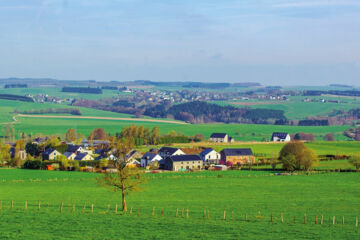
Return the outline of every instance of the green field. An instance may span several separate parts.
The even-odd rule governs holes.
[[[276,176],[270,172],[252,171],[234,171],[220,172],[178,173],[148,174],[142,191],[128,196],[129,207],[133,207],[132,216],[113,213],[115,204],[121,202],[118,195],[96,185],[95,179],[98,175],[90,173],[19,170],[0,169],[0,193],[2,204],[0,227],[0,239],[172,239],[238,239],[242,238],[253,239],[265,238],[288,239],[353,239],[359,238],[359,230],[355,226],[355,217],[360,215],[360,190],[358,186],[360,175],[356,173],[331,173],[310,175]],[[189,209],[189,218],[181,218],[182,208]],[[320,216],[324,215],[324,224],[315,225],[316,214],[320,224]],[[204,208],[210,211],[210,219],[203,219]],[[58,212],[61,200],[65,203],[63,213]],[[94,213],[89,212],[91,203],[95,206]],[[28,210],[24,211],[24,201],[28,201]],[[336,216],[336,225],[332,225],[332,216]],[[222,221],[224,210],[228,219]],[[341,226],[341,219],[344,215],[345,225]],[[41,200],[41,208],[38,212],[38,200]],[[279,220],[282,213],[284,218],[284,224]],[[14,209],[10,209],[11,199],[14,203]],[[71,212],[73,203],[75,203],[75,213]],[[307,217],[307,223],[303,223],[304,213]],[[295,213],[297,217],[296,223],[292,222]],[[246,212],[249,222],[244,221]],[[175,217],[177,207],[180,215]],[[155,213],[152,217],[152,208],[155,207]],[[271,212],[274,222],[270,223]],[[161,216],[161,209],[164,209],[164,216]],[[233,211],[233,220],[230,219]],[[108,203],[110,208],[108,213]]]
[[[279,110],[284,110],[285,116],[289,119],[296,119],[300,120],[308,117],[321,115],[325,116],[334,110],[343,110],[347,111],[351,109],[360,107],[360,98],[342,97],[333,97],[325,96],[309,97],[311,99],[340,100],[340,103],[318,102],[305,102],[301,101],[307,97],[305,96],[291,96],[288,101],[281,101],[259,100],[238,101],[216,102],[221,105],[228,105],[233,102],[246,103],[260,103],[260,104],[247,106],[245,105],[230,105],[240,107],[261,108]],[[263,102],[271,104],[261,104]]]

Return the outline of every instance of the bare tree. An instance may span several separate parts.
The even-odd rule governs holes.
[[[112,191],[117,192],[121,192],[122,198],[122,209],[125,213],[127,210],[126,195],[132,192],[140,190],[139,185],[144,182],[143,175],[143,171],[135,167],[130,166],[130,160],[126,159],[126,154],[131,148],[127,141],[117,140],[112,146],[112,154],[114,157],[114,164],[116,171],[115,173],[104,173],[101,178],[98,178],[98,183],[109,188]]]

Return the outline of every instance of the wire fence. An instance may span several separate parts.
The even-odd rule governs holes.
[[[266,212],[265,214],[260,211],[256,212],[252,211],[246,211],[242,212],[229,210],[220,211],[207,208],[201,209],[182,208],[167,207],[169,208],[149,207],[137,207],[129,206],[126,212],[122,210],[122,204],[96,204],[88,202],[78,203],[66,201],[62,201],[58,203],[51,203],[44,201],[26,201],[0,200],[0,216],[3,211],[9,212],[14,211],[28,212],[57,213],[61,214],[66,213],[100,214],[111,214],[118,215],[154,217],[193,219],[227,221],[258,222],[265,222],[287,224],[304,224],[327,225],[342,225],[358,227],[358,216],[354,216],[313,214],[301,214],[297,213],[291,214],[290,213]]]

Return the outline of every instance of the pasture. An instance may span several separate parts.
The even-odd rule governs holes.
[[[2,203],[0,227],[0,239],[66,239],[71,238],[94,239],[156,239],[160,238],[173,239],[196,238],[201,239],[237,239],[242,238],[255,239],[264,238],[293,239],[356,239],[359,235],[359,230],[355,226],[355,217],[360,215],[360,190],[358,186],[360,175],[356,173],[327,173],[311,175],[277,176],[270,172],[244,171],[147,174],[142,191],[131,194],[127,199],[129,207],[133,207],[132,215],[115,214],[114,209],[115,204],[120,202],[120,196],[96,185],[95,179],[99,175],[91,173],[0,169],[0,194]],[[324,217],[324,225],[315,224],[315,215]],[[210,210],[210,219],[203,219],[203,209]],[[181,217],[183,208],[189,210],[189,218]],[[64,211],[59,213],[60,201],[64,201]],[[24,210],[24,201],[28,201],[28,209]],[[336,224],[332,225],[332,216],[336,216]],[[226,220],[222,220],[224,209],[227,214]],[[39,212],[38,208],[38,200],[43,204]],[[94,214],[90,210],[90,204],[94,204]],[[307,217],[307,223],[303,223],[304,213]],[[9,209],[11,200],[13,200],[13,209]],[[345,220],[344,226],[340,223],[343,216]],[[269,221],[272,212],[274,223]],[[285,222],[279,221],[282,213]],[[295,224],[293,218],[296,213],[297,218]],[[74,203],[76,207],[75,211],[71,210]],[[175,217],[177,208],[180,216]],[[249,220],[245,221],[246,212]],[[232,212],[233,220],[229,217]],[[151,215],[154,207],[154,216]]]

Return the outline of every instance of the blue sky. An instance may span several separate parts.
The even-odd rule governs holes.
[[[49,77],[61,79],[84,79],[129,81],[139,79],[147,79],[157,81],[260,82],[267,84],[306,85],[321,85],[331,83],[339,83],[360,85],[360,0],[295,0],[291,1],[275,0],[221,0],[33,0],[0,0],[0,77]]]

